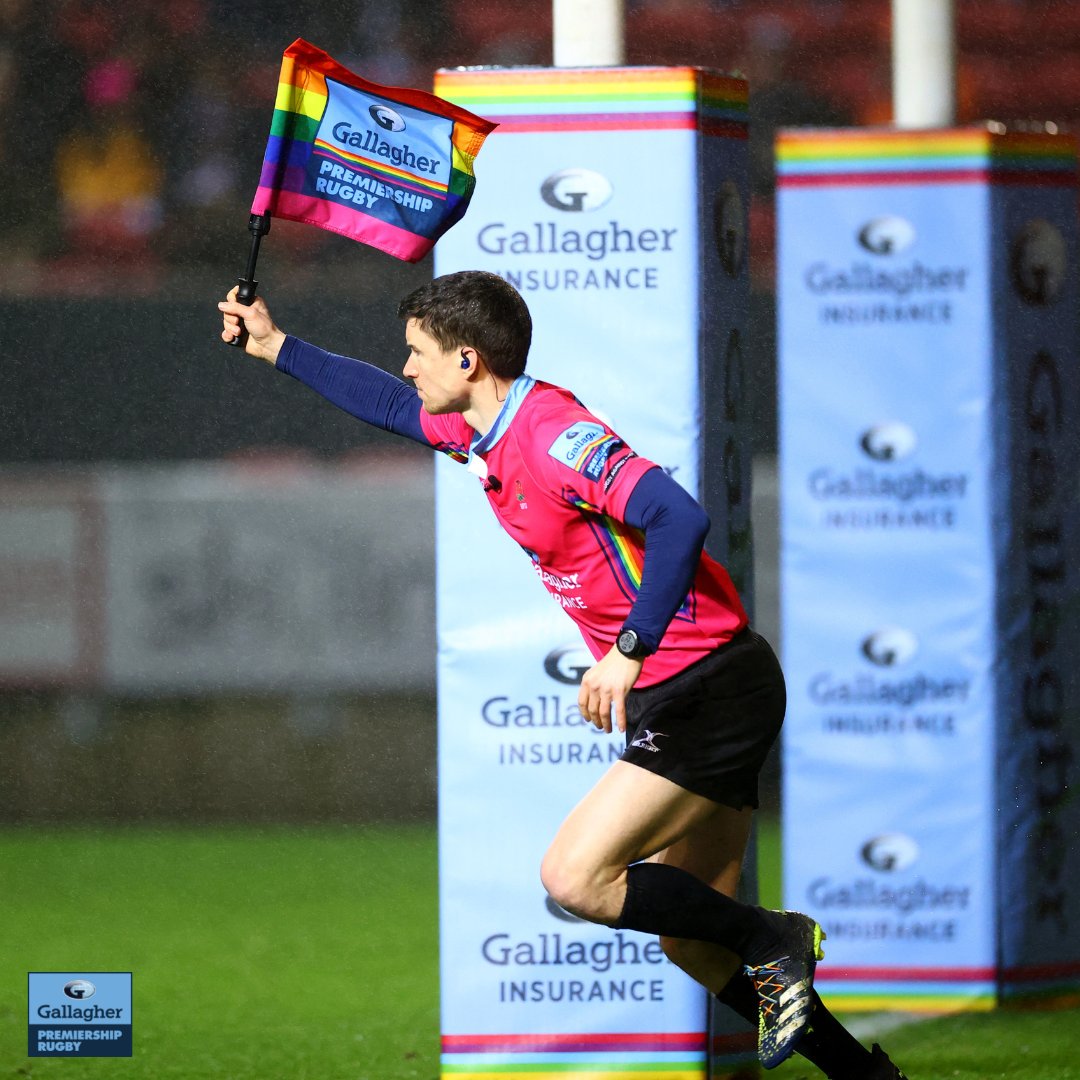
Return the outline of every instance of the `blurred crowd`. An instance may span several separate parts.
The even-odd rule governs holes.
[[[379,83],[429,88],[435,68],[465,64],[551,64],[551,0],[304,0],[24,0],[0,0],[0,251],[0,293],[156,289],[164,270],[220,258],[222,233],[230,237],[230,253],[243,249],[244,228],[268,130],[281,51],[296,37],[305,37],[354,70]],[[773,134],[777,126],[888,123],[890,115],[888,0],[626,0],[628,64],[698,64],[746,74],[751,81],[752,170],[761,230],[769,230]],[[959,0],[960,122],[1010,110],[1052,110],[1067,123],[1080,98],[1080,6],[1068,0]],[[1040,96],[1040,78],[1016,79],[996,56],[1017,57],[1044,46],[1051,95]],[[290,230],[283,242],[299,264],[324,244],[318,230]]]
[[[429,86],[444,33],[439,0],[361,0],[347,3],[307,0],[302,6],[275,0],[0,0],[0,188],[6,195],[0,207],[0,290],[19,291],[19,281],[58,291],[105,291],[141,280],[151,289],[165,267],[220,256],[222,229],[242,237],[272,112],[281,52],[296,37],[303,35],[376,82]]]

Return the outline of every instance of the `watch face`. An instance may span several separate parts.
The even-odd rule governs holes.
[[[630,656],[634,653],[638,645],[639,640],[637,635],[634,631],[626,630],[621,633],[617,640],[617,647],[619,651],[625,655]]]

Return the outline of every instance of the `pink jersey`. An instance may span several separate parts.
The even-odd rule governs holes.
[[[460,414],[432,415],[421,411],[421,425],[432,446],[464,462],[478,475],[502,527],[531,556],[538,578],[578,626],[593,656],[599,659],[611,649],[637,595],[643,566],[644,533],[624,523],[625,504],[641,476],[656,465],[638,455],[564,389],[523,376],[516,381],[494,428],[480,440]],[[748,620],[727,571],[703,552],[690,593],[669,625],[656,653],[646,658],[636,686],[649,686],[680,672],[715,649],[744,627]]]

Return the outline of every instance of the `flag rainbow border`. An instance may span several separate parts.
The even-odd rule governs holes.
[[[297,39],[283,53],[272,121],[259,183],[250,212],[307,223],[369,244],[405,261],[416,262],[430,251],[437,239],[463,216],[475,186],[474,161],[485,139],[497,125],[426,91],[385,86],[363,79],[305,40]],[[393,103],[399,103],[452,121],[450,174],[446,184],[435,184],[386,163],[359,160],[350,164],[382,173],[388,181],[442,200],[447,204],[433,235],[425,236],[332,201],[302,193],[307,164],[313,154],[328,152],[316,139],[328,99],[328,80]]]

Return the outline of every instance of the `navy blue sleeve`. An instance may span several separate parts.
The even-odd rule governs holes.
[[[640,589],[624,625],[635,631],[650,650],[655,651],[673,616],[686,599],[694,580],[710,522],[703,508],[660,467],[647,471],[637,482],[626,504],[624,518],[627,524],[643,530],[645,538],[644,562]]]
[[[421,402],[414,387],[370,364],[322,350],[288,335],[276,360],[276,367],[302,382],[348,413],[374,426],[410,438],[427,446],[432,446],[422,429],[420,418]]]

